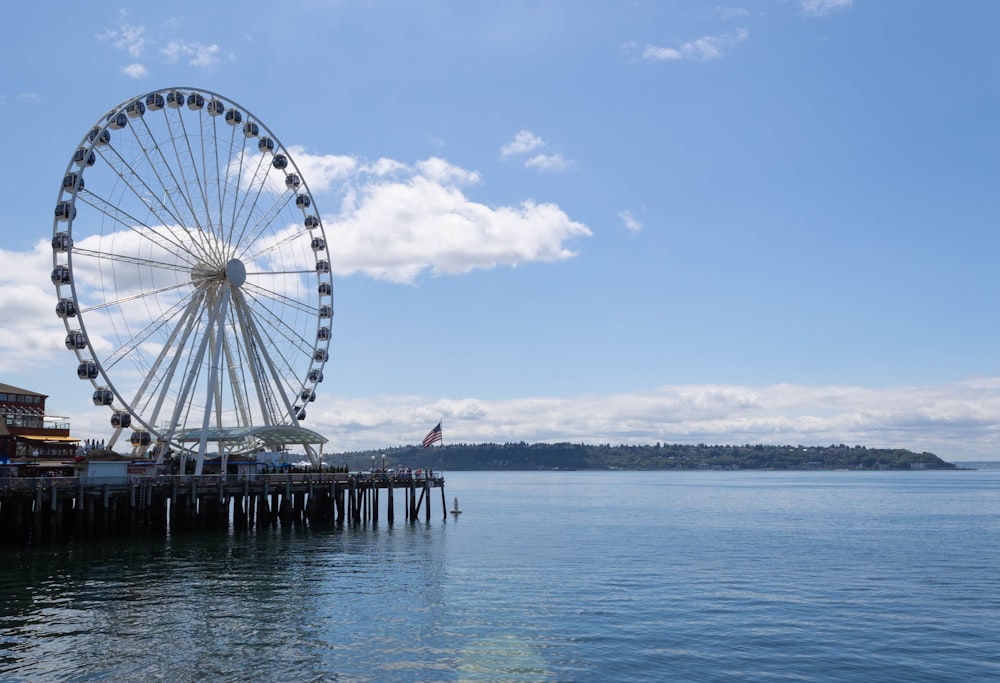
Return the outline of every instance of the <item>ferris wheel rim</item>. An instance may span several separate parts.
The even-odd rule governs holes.
[[[230,365],[237,354],[235,347],[227,347],[226,331],[241,330],[247,337],[243,341],[258,347],[258,352],[271,364],[277,362],[262,351],[272,342],[266,334],[250,331],[263,321],[272,330],[284,331],[291,337],[292,328],[282,328],[281,317],[274,312],[294,309],[293,300],[273,286],[264,286],[259,282],[263,278],[315,276],[319,300],[330,302],[313,307],[316,337],[308,347],[308,360],[280,358],[277,363],[283,366],[280,370],[259,368],[253,378],[255,384],[270,374],[272,378],[263,380],[281,387],[286,410],[269,414],[262,407],[260,414],[266,422],[287,418],[295,426],[305,411],[300,405],[289,405],[289,395],[293,396],[291,403],[315,400],[316,381],[322,381],[324,368],[329,357],[330,329],[324,325],[332,315],[333,292],[324,227],[318,213],[306,213],[316,202],[293,156],[261,119],[244,106],[218,93],[202,88],[180,86],[153,90],[124,100],[97,121],[82,138],[64,172],[53,221],[53,278],[58,298],[57,313],[63,320],[67,334],[66,345],[77,355],[79,377],[90,381],[95,390],[94,403],[99,392],[110,391],[114,399],[108,401],[102,392],[102,402],[111,408],[113,428],[117,416],[126,415],[141,427],[151,441],[155,440],[182,451],[184,445],[171,438],[174,432],[192,423],[185,418],[184,425],[179,424],[177,406],[166,428],[157,423],[161,407],[159,402],[153,418],[137,404],[141,397],[147,409],[152,398],[144,389],[130,397],[121,382],[115,382],[113,368],[143,344],[134,332],[128,336],[128,346],[119,342],[111,353],[99,353],[90,342],[96,338],[88,329],[88,316],[99,320],[101,308],[122,307],[131,300],[121,297],[89,307],[77,286],[74,257],[89,260],[88,264],[107,268],[114,273],[117,261],[149,271],[174,270],[174,282],[162,291],[143,289],[137,297],[149,301],[171,289],[183,289],[191,294],[184,305],[169,309],[171,318],[178,316],[190,326],[195,315],[202,315],[214,305],[216,313],[199,328],[201,351],[197,359],[187,358],[197,366],[188,369],[190,378],[199,376],[209,338],[213,338],[214,363],[217,367],[224,348]],[[257,139],[261,158],[270,157],[273,167],[279,171],[287,169],[286,185],[302,214],[303,223],[308,232],[292,235],[298,244],[306,233],[311,237],[314,262],[312,271],[299,269],[278,273],[253,273],[247,270],[247,265],[261,259],[264,248],[259,246],[261,237],[273,237],[277,218],[285,209],[289,196],[280,204],[275,200],[274,216],[261,218],[247,239],[247,245],[258,245],[255,251],[246,246],[241,250],[236,247],[240,240],[233,241],[235,225],[228,225],[228,236],[205,229],[197,219],[200,214],[211,223],[212,213],[207,196],[200,197],[206,208],[204,215],[194,206],[198,203],[185,193],[189,188],[188,182],[165,181],[161,178],[151,181],[130,169],[128,178],[110,162],[103,151],[115,148],[115,135],[125,129],[133,130],[132,122],[146,124],[145,116],[154,111],[163,111],[169,123],[169,109],[177,110],[177,125],[183,133],[167,140],[175,149],[175,159],[163,150],[156,135],[150,133],[148,146],[135,134],[138,148],[147,158],[159,154],[164,156],[164,168],[171,169],[170,162],[176,162],[179,169],[183,163],[190,161],[195,176],[198,170],[198,155],[191,150],[192,136],[187,132],[184,116],[192,117],[183,108],[197,110],[197,120],[203,127],[206,121],[204,107],[209,106],[213,132],[197,139],[202,148],[200,161],[207,177],[209,170],[227,175],[225,183],[217,177],[215,190],[221,199],[224,189],[237,195],[243,179],[237,169],[235,184],[228,176],[229,167],[210,164],[204,148],[206,139],[217,157],[220,143],[213,135],[224,112],[233,134],[245,115],[244,137]],[[171,264],[122,253],[111,254],[74,248],[74,225],[78,215],[78,202],[82,208],[106,214],[113,226],[126,226],[161,249],[174,248],[182,253],[189,243],[173,234],[173,230],[187,231],[182,237],[193,238],[195,247],[177,262]],[[186,204],[187,208],[178,209],[177,214],[182,216],[187,210],[194,219],[194,225],[185,226],[182,220],[174,227],[160,225],[155,239],[141,233],[147,227],[139,220],[140,229],[136,229],[133,217],[121,212],[111,196],[103,196],[84,189],[88,170],[99,159],[113,169],[110,177],[116,176],[123,185],[121,191],[127,200],[136,198],[124,194],[127,189],[136,197],[148,196],[138,202],[148,207]],[[247,203],[251,189],[260,195],[270,191],[263,180],[254,178],[242,199]],[[302,371],[302,376],[288,386],[297,387],[298,392],[288,392],[283,378],[291,370]],[[242,164],[247,151],[245,146],[228,148],[225,164],[233,162],[230,157],[236,149]],[[235,396],[250,397],[249,388],[228,388]],[[145,379],[146,385],[159,371],[161,357]],[[211,407],[205,409],[204,421],[206,425],[211,421]],[[163,190],[164,199],[150,198],[156,189]],[[171,339],[182,330],[178,321],[171,331]],[[190,386],[179,393],[182,398],[191,395]],[[189,159],[179,150],[186,145],[191,154]],[[220,209],[218,229],[222,229],[224,212]],[[278,250],[284,247],[271,244],[266,249]],[[189,186],[202,189],[201,180]],[[184,347],[178,346],[173,349],[180,356]],[[181,282],[180,272],[187,275],[187,282]],[[235,112],[235,125],[228,118]],[[115,336],[121,340],[124,334],[116,331]],[[263,317],[255,307],[268,313]],[[128,162],[123,162],[122,168],[129,169]],[[165,105],[172,96],[173,104]],[[293,176],[295,180],[294,188],[290,183]],[[252,364],[248,355],[245,363]],[[169,325],[169,318],[161,327]],[[82,343],[74,335],[82,336]],[[178,369],[174,365],[171,375]],[[155,168],[153,161],[148,168]],[[145,245],[152,254],[152,247]],[[71,337],[75,346],[70,347]]]

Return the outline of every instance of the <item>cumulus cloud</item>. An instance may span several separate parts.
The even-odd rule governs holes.
[[[633,215],[631,211],[626,210],[619,212],[619,216],[628,232],[636,233],[640,232],[643,226]]]
[[[134,63],[127,66],[122,69],[123,73],[131,78],[138,79],[144,78],[148,75],[148,71],[144,65],[136,63]]]
[[[544,154],[540,154],[531,157],[525,161],[525,167],[534,168],[545,171],[559,171],[564,170],[569,166],[569,162],[560,154],[548,155]]]
[[[707,61],[722,57],[738,45],[749,38],[749,32],[741,27],[732,34],[728,33],[712,36],[706,36],[680,45],[676,47],[668,47],[648,45],[642,50],[642,58],[647,61],[659,62],[666,61],[691,60]]]
[[[292,156],[314,194],[327,194],[339,202],[339,210],[322,216],[333,259],[333,268],[337,275],[363,274],[373,278],[400,283],[413,283],[420,274],[451,275],[468,273],[473,270],[563,260],[575,256],[571,241],[592,234],[587,226],[572,219],[555,204],[526,200],[515,206],[491,206],[472,200],[466,192],[482,182],[479,173],[434,157],[409,165],[389,158],[368,162],[353,157],[310,154],[296,147]]]
[[[946,460],[977,459],[994,454],[1000,444],[1000,377],[953,384],[919,387],[868,388],[847,386],[807,386],[784,384],[757,387],[732,385],[678,385],[628,393],[583,395],[569,398],[533,397],[489,401],[475,398],[439,399],[416,396],[383,396],[361,399],[333,398],[329,407],[317,402],[310,414],[338,451],[399,445],[399,434],[411,435],[414,444],[442,415],[448,441],[469,443],[518,441],[632,444],[672,443],[825,445],[833,443],[874,447],[895,447],[934,452]]]
[[[504,158],[512,156],[526,154],[544,145],[542,138],[527,130],[521,130],[515,136],[514,140],[503,145],[500,152],[501,158]]]
[[[62,341],[65,334],[64,323],[55,315],[56,299],[54,287],[50,285],[49,275],[52,269],[52,249],[48,241],[40,241],[30,252],[0,251],[0,262],[18,264],[17,268],[0,269],[0,287],[5,294],[0,300],[0,320],[4,321],[3,332],[0,336],[0,372],[23,372],[27,369],[43,367],[50,363],[53,354],[66,354]]]
[[[499,153],[502,159],[530,154],[535,151],[546,146],[546,142],[540,137],[528,130],[521,130],[515,136],[514,140],[503,145]],[[570,166],[570,162],[561,154],[547,154],[539,153],[532,155],[523,162],[525,167],[554,172],[564,170]]]
[[[109,29],[95,35],[98,40],[110,42],[114,47],[125,51],[134,58],[140,57],[147,43],[145,32],[145,27],[126,24],[122,24],[120,27]]]
[[[825,16],[834,12],[850,8],[853,4],[853,0],[800,0],[800,6],[804,13],[810,16],[817,17]]]
[[[221,62],[223,58],[233,59],[232,53],[223,53],[222,49],[216,44],[205,44],[196,42],[176,41],[170,41],[160,51],[167,61],[171,63],[185,60],[188,65],[198,67],[210,67],[215,66]]]

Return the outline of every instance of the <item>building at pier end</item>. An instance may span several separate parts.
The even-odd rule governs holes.
[[[70,436],[70,426],[67,418],[48,415],[46,411],[46,395],[0,382],[0,465],[16,466],[20,469],[46,469],[71,467],[80,439]]]

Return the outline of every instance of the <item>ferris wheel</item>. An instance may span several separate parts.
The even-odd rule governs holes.
[[[305,181],[289,152],[258,118],[237,103],[203,89],[173,88],[151,92],[122,102],[94,124],[73,153],[61,182],[54,213],[52,279],[58,298],[56,313],[66,323],[66,346],[78,356],[77,377],[93,384],[93,404],[110,408],[111,449],[126,431],[134,453],[196,457],[198,474],[210,447],[224,457],[301,444],[316,465],[324,438],[302,426],[329,356],[333,295],[331,268],[323,225]]]

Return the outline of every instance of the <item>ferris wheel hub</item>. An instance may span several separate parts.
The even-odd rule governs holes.
[[[234,287],[239,287],[243,285],[246,280],[247,274],[246,268],[242,261],[238,259],[232,259],[226,264],[225,271],[226,280]]]

